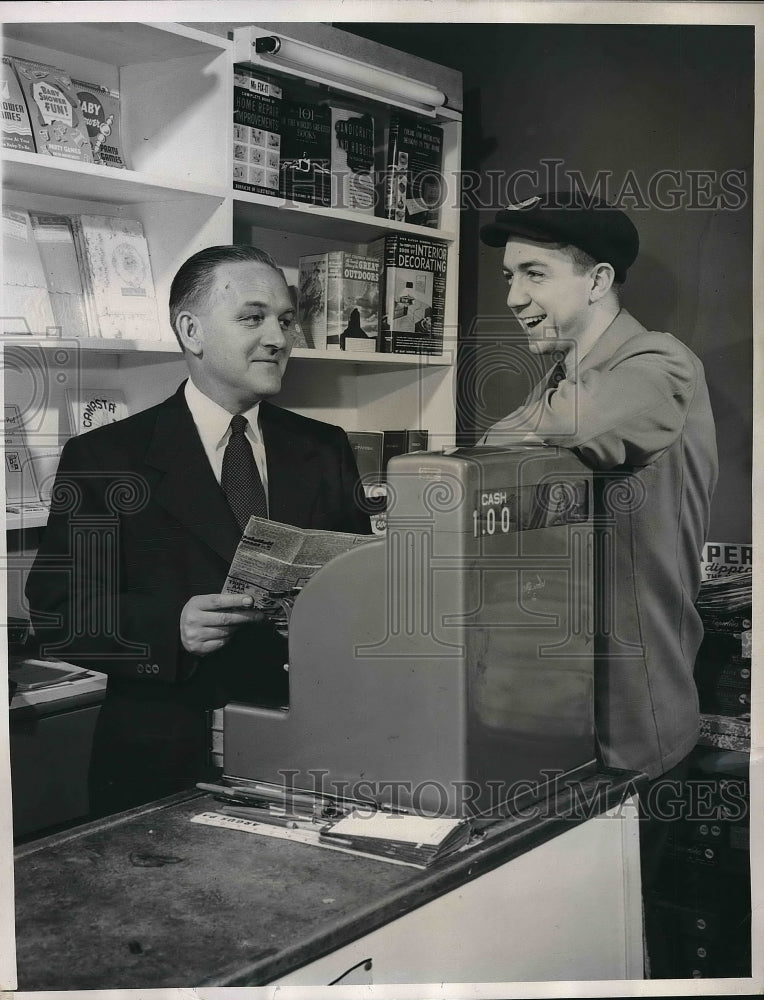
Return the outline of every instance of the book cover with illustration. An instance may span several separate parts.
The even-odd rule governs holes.
[[[110,339],[160,340],[160,328],[148,246],[141,222],[116,217],[83,215],[78,217],[80,250],[84,255],[80,268],[88,274],[93,307],[101,336]]]
[[[71,222],[68,216],[29,212],[32,230],[42,264],[55,323],[63,337],[85,338],[89,336],[84,293]]]
[[[19,502],[38,499],[38,488],[21,413],[18,405],[5,403],[4,408],[4,447],[5,469],[5,491],[6,501]]]
[[[298,320],[306,346],[310,348],[325,349],[327,337],[327,270],[328,256],[325,252],[319,254],[307,255],[299,257],[298,298]]]
[[[378,343],[380,292],[380,262],[376,257],[345,251],[332,251],[327,254],[327,348],[348,351],[376,351]]]
[[[92,150],[79,99],[70,77],[63,71],[52,66],[14,57],[12,61],[29,111],[35,144],[37,153],[92,163],[93,159]]]
[[[287,200],[331,207],[331,108],[325,105],[285,100],[282,107],[281,153],[279,194]]]
[[[2,56],[2,75],[0,79],[0,90],[2,106],[2,144],[4,148],[29,152],[36,152],[33,136],[31,121],[25,98],[13,66],[13,60],[6,56]]]
[[[94,163],[117,168],[126,168],[126,162],[122,140],[120,95],[118,91],[98,84],[73,79],[72,83],[80,103],[83,118],[90,141]]]
[[[331,151],[332,207],[373,215],[375,206],[374,175],[374,120],[371,114],[355,111],[340,107],[331,106]]]
[[[254,72],[251,67],[238,63],[234,68],[233,149],[233,188],[238,190],[274,196],[278,195],[281,158],[281,120],[282,90],[280,86],[265,76]]]
[[[381,270],[380,289],[380,350],[385,353],[442,355],[443,346],[448,244],[441,240],[395,234],[378,240],[369,245],[369,253],[379,261]]]
[[[386,159],[384,173],[384,216],[396,221],[434,228],[439,227],[440,207],[443,195],[442,161],[443,153],[443,129],[438,125],[396,113],[392,115],[386,133]]]

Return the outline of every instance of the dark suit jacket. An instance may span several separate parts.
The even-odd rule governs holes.
[[[205,711],[237,698],[265,704],[283,704],[287,697],[286,644],[268,625],[244,626],[224,649],[199,660],[187,653],[180,644],[179,621],[182,608],[192,595],[220,592],[241,533],[204,452],[181,387],[169,400],[124,420],[71,439],[63,449],[56,480],[50,517],[26,588],[35,629],[44,652],[106,673],[110,677],[93,755],[115,768],[144,768],[186,780],[195,776],[206,757]],[[262,402],[260,418],[268,464],[270,518],[296,526],[369,533],[368,517],[355,504],[357,468],[344,430]]]

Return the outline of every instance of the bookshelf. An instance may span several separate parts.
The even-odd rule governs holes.
[[[141,220],[148,242],[161,322],[155,338],[140,341],[85,339],[77,341],[41,336],[2,338],[6,399],[31,414],[30,449],[39,481],[51,482],[62,438],[69,434],[63,392],[75,385],[123,390],[131,413],[169,396],[185,376],[185,367],[164,309],[173,275],[186,257],[207,246],[238,241],[253,243],[271,252],[296,288],[298,256],[333,249],[358,250],[377,237],[398,231],[448,242],[448,281],[443,355],[431,357],[295,349],[281,394],[275,401],[310,416],[340,424],[349,431],[422,426],[430,431],[431,447],[452,446],[455,432],[455,375],[459,233],[458,197],[450,197],[442,210],[439,230],[349,212],[293,203],[233,190],[233,66],[256,27],[221,24],[40,22],[4,25],[4,52],[60,66],[73,76],[119,89],[122,99],[122,130],[129,171],[3,149],[4,203],[49,213],[110,215]],[[295,25],[295,38],[313,29],[317,42],[383,68],[392,65],[426,83],[441,68],[321,25]],[[459,188],[461,113],[445,108],[433,117],[444,129],[444,169],[452,193]],[[8,516],[6,526],[20,536],[44,524],[43,515]],[[460,75],[447,70],[451,84],[450,102],[461,105]],[[364,90],[347,88],[347,97],[358,98]]]

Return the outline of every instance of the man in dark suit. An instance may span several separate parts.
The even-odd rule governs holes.
[[[61,455],[48,525],[27,584],[27,594],[42,652],[107,673],[109,681],[95,736],[90,775],[92,812],[100,815],[185,788],[206,774],[208,755],[208,711],[236,698],[278,707],[287,702],[286,644],[246,596],[221,594],[227,571],[250,513],[302,527],[369,533],[369,520],[356,504],[357,468],[344,430],[276,407],[263,400],[279,391],[294,337],[295,313],[284,275],[267,253],[245,245],[202,250],[181,266],[170,291],[170,318],[191,376],[170,399],[128,418],[69,440]]]

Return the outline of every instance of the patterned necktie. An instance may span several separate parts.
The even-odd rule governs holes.
[[[241,413],[232,417],[230,425],[231,433],[223,457],[221,484],[227,500],[242,531],[244,531],[250,516],[268,517],[265,491],[250,444],[246,436],[247,420]]]

